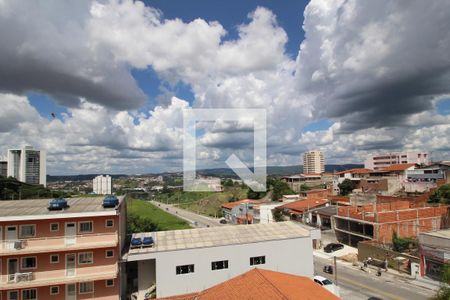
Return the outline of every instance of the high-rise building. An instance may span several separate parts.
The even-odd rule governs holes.
[[[306,174],[319,174],[324,172],[325,171],[324,158],[323,152],[316,150],[311,150],[313,151],[308,151],[304,153],[303,158],[303,173]]]
[[[11,176],[15,178],[19,181],[24,182],[30,184],[40,184],[46,186],[46,152],[42,150],[36,150],[30,146],[26,146],[21,149],[8,149],[7,177]]]
[[[378,170],[389,166],[395,164],[404,164],[409,163],[407,164],[413,163],[417,164],[426,165],[430,163],[430,156],[428,152],[411,151],[409,152],[399,152],[387,153],[369,156],[365,161],[365,168],[374,170]]]
[[[0,162],[0,176],[7,177],[7,160],[5,160],[1,159]]]
[[[108,175],[102,176],[104,175],[99,175],[93,179],[93,192],[100,195],[111,194],[111,177]]]

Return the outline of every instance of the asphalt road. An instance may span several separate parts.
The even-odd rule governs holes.
[[[191,227],[205,227],[219,226],[223,225],[219,223],[219,219],[217,219],[197,214],[187,210],[179,208],[169,204],[165,204],[160,202],[155,201],[151,201],[151,203],[159,207],[167,212],[183,219],[190,223]]]
[[[435,292],[409,283],[408,282],[383,273],[380,277],[376,277],[374,269],[369,274],[354,267],[350,267],[338,263],[337,282],[340,289],[340,296],[345,300],[351,300],[368,299],[373,300],[377,299],[390,300],[424,300],[430,298]],[[325,264],[333,265],[332,260],[315,256],[314,261],[316,275],[320,275],[330,279],[334,282],[334,274],[327,274],[322,271]]]

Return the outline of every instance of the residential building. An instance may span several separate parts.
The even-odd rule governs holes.
[[[440,162],[442,163],[435,163],[431,165],[406,171],[406,175],[403,184],[406,192],[425,192],[438,187],[441,184],[450,183],[450,163]]]
[[[307,216],[306,212],[314,208],[323,207],[329,204],[329,199],[304,199],[288,203],[278,207],[277,209],[281,209],[285,215],[288,215],[291,220],[296,221],[307,223]]]
[[[273,210],[284,204],[281,202],[268,202],[270,203],[258,204],[254,205],[253,208],[253,213],[254,223],[268,223],[275,222],[273,218]]]
[[[440,281],[443,269],[444,266],[450,264],[450,229],[441,230],[432,232],[428,232],[419,234],[420,269],[421,275],[423,277],[428,277],[435,280]]]
[[[123,198],[119,198],[119,204],[115,207],[104,209],[102,196],[93,198],[67,198],[67,208],[60,210],[48,210],[49,200],[43,199],[7,201],[0,201],[0,299],[44,300],[51,299],[66,299],[70,300],[91,298],[106,300],[119,299],[121,282],[118,263],[125,240],[126,222],[126,210]]]
[[[7,160],[0,160],[0,176],[7,177]]]
[[[311,150],[313,151],[308,151],[304,153],[303,158],[303,173],[306,174],[320,174],[324,172],[325,172],[325,170],[324,157],[323,152],[316,150]]]
[[[324,206],[308,210],[305,214],[306,215],[305,219],[306,221],[305,223],[310,226],[317,227],[323,230],[331,229],[332,228],[331,221],[332,217],[337,214],[337,205],[327,205],[329,206]]]
[[[104,175],[99,175],[93,179],[93,193],[100,195],[108,195],[112,194],[111,185],[112,187],[111,176],[107,175],[103,176]]]
[[[428,152],[410,151],[406,152],[396,152],[371,155],[365,160],[364,165],[366,169],[378,170],[389,166],[395,164],[413,164],[426,165],[430,163],[430,156]]]
[[[26,146],[21,149],[9,149],[8,152],[7,175],[15,178],[19,181],[24,182],[30,184],[40,184],[46,186],[46,152],[42,150],[36,150],[30,146]]]
[[[285,182],[286,182],[290,189],[297,193],[301,191],[303,185],[308,187],[317,186],[321,184],[322,184],[322,179],[320,174],[297,174],[299,175],[283,176],[281,179]]]
[[[370,240],[374,240],[383,243],[391,243],[394,231],[400,237],[417,237],[420,233],[437,230],[448,227],[449,210],[447,205],[432,206],[428,206],[419,199],[412,201],[402,198],[379,196],[377,202],[378,203],[360,206],[355,205],[338,207],[337,214],[332,217],[332,226],[339,241],[349,245],[356,246],[359,241]]]
[[[222,216],[226,219],[228,223],[235,224],[250,224],[254,222],[254,205],[263,203],[261,201],[248,199],[225,203],[221,205],[222,211]]]
[[[265,299],[280,300],[289,299],[308,300],[312,299],[331,300],[336,300],[341,299],[334,294],[307,277],[266,270],[257,268],[251,270],[200,292],[164,298],[166,300],[191,300],[214,299],[228,300],[243,299]]]
[[[156,288],[156,297],[166,297],[199,292],[250,270],[255,267],[312,278],[314,273],[311,231],[293,222],[277,222],[266,224],[253,224],[242,226],[219,226],[215,227],[133,234],[132,239],[148,237],[153,237],[154,244],[150,247],[130,247],[128,253],[122,259],[127,262],[127,273],[131,274],[127,283],[131,293],[139,300],[144,299],[145,294]]]

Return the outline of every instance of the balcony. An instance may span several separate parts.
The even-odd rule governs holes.
[[[78,268],[74,270],[74,275],[68,277],[66,270],[62,269],[53,271],[30,272],[22,273],[8,274],[0,276],[0,290],[15,289],[29,288],[42,286],[64,284],[80,282],[113,279],[117,277],[118,273],[118,268],[117,264],[113,264],[109,265]]]
[[[49,252],[53,252],[63,250],[74,250],[114,247],[118,245],[118,236],[116,232],[111,233],[90,234],[67,237],[62,236],[58,237],[33,238],[27,239],[10,240],[2,241],[0,245],[0,255],[16,255]]]

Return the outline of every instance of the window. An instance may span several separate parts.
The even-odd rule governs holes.
[[[36,257],[23,257],[21,260],[21,268],[24,269],[35,269],[37,265],[37,261]]]
[[[52,254],[54,255],[50,255],[50,263],[52,264],[59,263],[59,255],[57,254]]]
[[[228,260],[223,260],[225,261],[216,261],[211,263],[211,269],[213,270],[228,269]]]
[[[24,289],[26,290],[22,290],[22,300],[37,300],[37,290],[35,289]]]
[[[112,219],[107,219],[105,222],[105,227],[108,228],[112,228],[114,225],[114,220]]]
[[[259,256],[257,257],[251,257],[250,260],[250,265],[256,265],[265,264],[265,256]]]
[[[93,231],[93,223],[92,221],[89,221],[85,222],[79,222],[79,232],[82,233],[92,233]]]
[[[81,264],[92,264],[93,262],[93,252],[82,252],[84,253],[79,253],[78,258],[78,263]]]
[[[114,250],[106,250],[105,252],[105,256],[106,258],[110,258],[114,257]]]
[[[58,295],[59,293],[59,286],[51,286],[50,289],[50,295]]]
[[[79,285],[79,292],[80,294],[87,293],[92,293],[94,291],[94,287],[93,282],[81,282]]]
[[[35,237],[36,231],[36,225],[21,225],[20,228],[20,238],[30,238]]]
[[[105,280],[105,286],[108,287],[113,287],[114,285],[114,279],[107,279],[109,280]]]
[[[191,265],[187,265],[177,266],[176,269],[176,273],[177,275],[182,274],[193,273],[194,271],[194,266],[192,263]]]
[[[51,232],[55,232],[59,231],[59,223],[51,223],[50,226],[50,230]]]
[[[19,300],[19,292],[17,291],[8,291],[7,295],[7,299],[10,300]]]

